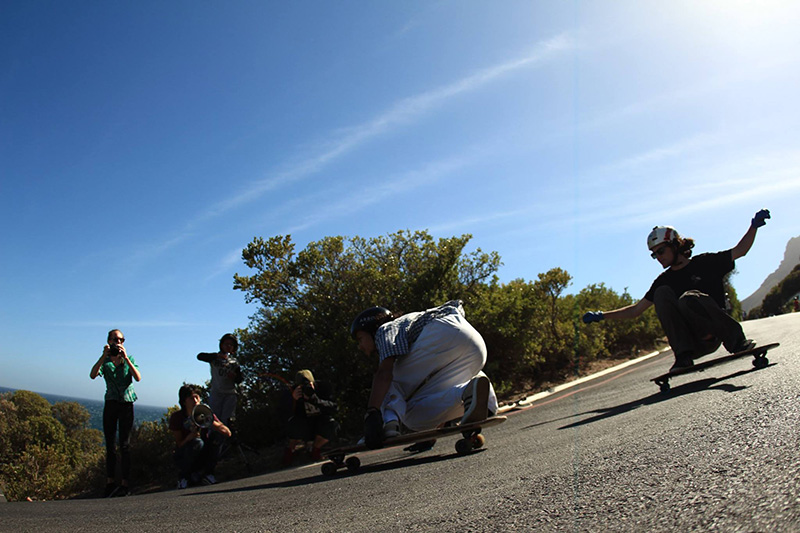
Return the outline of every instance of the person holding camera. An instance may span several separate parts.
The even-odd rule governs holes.
[[[134,403],[137,398],[132,381],[141,381],[141,374],[132,355],[128,354],[124,346],[125,337],[118,328],[110,331],[101,356],[90,371],[90,378],[94,379],[99,375],[105,379],[106,391],[104,399],[103,421],[106,449],[106,464],[107,482],[104,493],[105,497],[128,495],[131,464],[130,457],[130,438],[134,422]],[[115,485],[116,471],[116,447],[117,425],[119,429],[119,442],[121,459],[122,477],[120,486]]]
[[[311,456],[313,461],[319,461],[321,457],[321,449],[336,436],[338,429],[338,424],[333,416],[338,408],[336,403],[331,400],[330,388],[316,382],[311,371],[306,369],[297,372],[292,389],[292,404],[291,415],[288,421],[287,430],[289,441],[284,454],[283,465],[288,467],[292,462],[295,450],[300,445],[309,441],[313,441]]]
[[[219,352],[213,353],[198,353],[197,359],[210,364],[211,376],[211,383],[209,405],[214,413],[224,424],[228,425],[235,414],[237,400],[236,385],[242,382],[243,377],[240,366],[235,357],[238,347],[238,341],[235,335],[227,333],[219,340]]]
[[[176,440],[176,449],[173,457],[179,471],[178,489],[183,489],[191,485],[203,484],[207,485],[216,483],[214,472],[217,463],[218,451],[217,445],[211,437],[213,431],[225,437],[231,437],[231,430],[220,421],[216,415],[212,414],[211,424],[202,424],[195,415],[195,408],[201,404],[201,396],[202,390],[196,385],[184,384],[179,390],[179,404],[181,408],[170,416],[169,423],[169,428]]]

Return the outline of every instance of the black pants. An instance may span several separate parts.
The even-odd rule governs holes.
[[[657,315],[667,336],[671,347],[677,356],[689,354],[696,358],[714,352],[722,343],[731,354],[745,338],[741,325],[726,313],[719,306],[710,296],[695,290],[687,291],[678,297],[670,287],[662,286],[655,290],[654,301]],[[709,334],[712,338],[706,339]]]
[[[103,424],[106,447],[106,463],[107,477],[112,479],[116,478],[116,441],[117,425],[119,429],[119,439],[122,473],[122,480],[128,480],[130,476],[130,438],[134,420],[134,411],[133,402],[120,402],[106,399],[103,414]]]

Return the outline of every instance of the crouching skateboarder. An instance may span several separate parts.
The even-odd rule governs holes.
[[[667,226],[656,226],[648,236],[647,243],[653,258],[658,260],[665,271],[657,277],[643,299],[635,304],[611,311],[597,311],[584,313],[583,320],[586,324],[607,319],[614,320],[636,318],[653,305],[675,356],[675,362],[670,372],[694,366],[693,360],[716,351],[722,343],[731,354],[751,349],[755,346],[755,342],[746,338],[740,324],[725,312],[724,276],[734,269],[736,260],[746,255],[754,243],[757,229],[765,224],[770,215],[769,210],[763,209],[755,214],[747,231],[736,246],[731,249],[714,253],[705,253],[692,257],[693,239],[682,238],[674,228]]]
[[[395,318],[387,308],[375,307],[366,310],[357,316],[351,327],[351,335],[358,343],[358,348],[366,355],[379,357],[379,366],[373,380],[365,421],[365,445],[370,448],[381,448],[384,439],[399,436],[401,424],[413,431],[422,431],[436,428],[447,422],[461,417],[462,424],[486,419],[497,412],[497,398],[488,377],[481,371],[487,360],[486,346],[480,334],[466,321],[461,300],[456,300],[422,312],[415,312]]]

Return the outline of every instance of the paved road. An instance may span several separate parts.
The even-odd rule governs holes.
[[[410,456],[395,450],[375,451],[362,457],[363,473],[326,478],[316,465],[207,487],[117,499],[0,504],[0,531],[306,531],[666,531],[709,530],[732,531],[800,531],[800,464],[798,443],[800,370],[800,313],[745,323],[747,334],[762,343],[779,341],[782,346],[770,352],[771,366],[754,371],[748,358],[675,379],[669,395],[663,395],[648,379],[670,367],[669,353],[555,394],[509,416],[509,422],[486,431],[487,448],[464,458],[453,453],[454,437],[442,440],[429,452]]]

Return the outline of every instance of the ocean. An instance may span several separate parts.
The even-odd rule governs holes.
[[[46,399],[51,405],[57,402],[75,402],[80,404],[86,408],[90,415],[89,424],[90,427],[102,431],[102,416],[104,404],[103,400],[93,400],[35,392]],[[159,421],[167,412],[167,407],[160,407],[141,405],[136,401],[134,409],[134,424],[137,426],[146,421]],[[14,392],[16,389],[0,387],[0,393]]]

